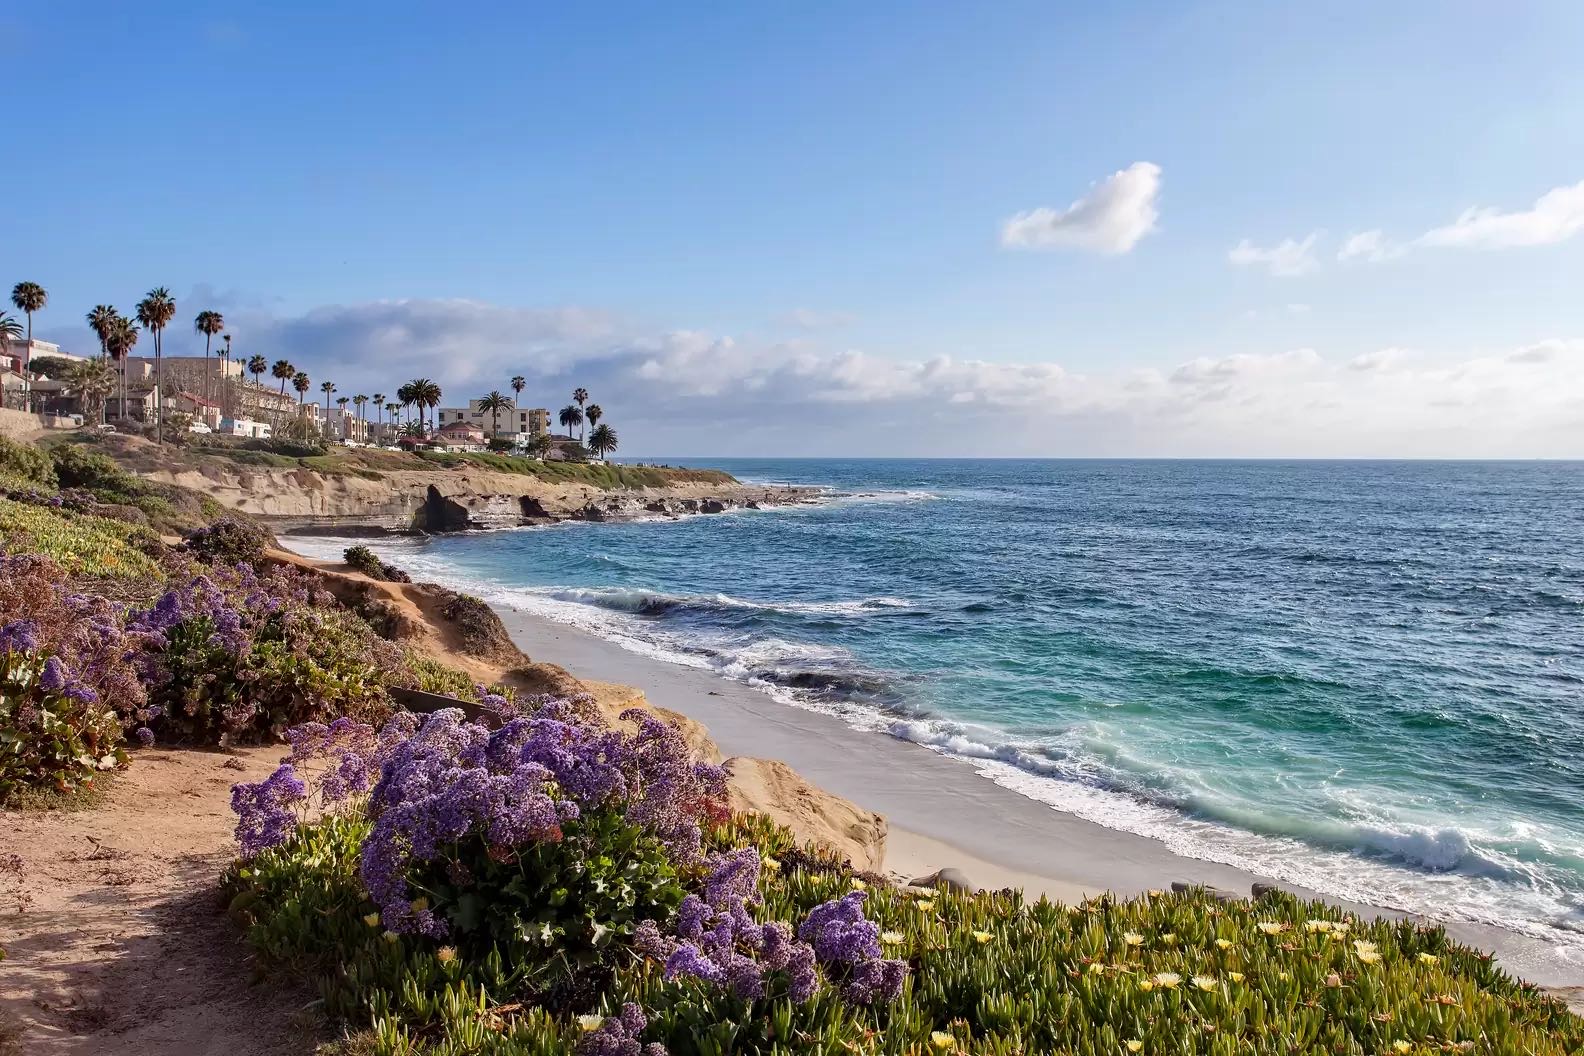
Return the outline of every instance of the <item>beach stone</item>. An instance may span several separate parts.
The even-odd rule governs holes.
[[[978,889],[962,871],[955,868],[947,867],[927,876],[911,880],[911,886],[924,888],[941,889],[969,894],[977,893]]]
[[[1224,902],[1238,901],[1240,896],[1209,885],[1184,881],[1173,881],[1171,885],[1172,892],[1178,894],[1186,894],[1198,892],[1202,892],[1217,901]]]
[[[707,514],[716,514],[724,512],[727,508],[721,501],[714,499],[706,499],[699,505],[699,512]]]
[[[1251,897],[1257,900],[1261,899],[1271,894],[1279,893],[1281,889],[1273,883],[1255,882],[1251,888]]]

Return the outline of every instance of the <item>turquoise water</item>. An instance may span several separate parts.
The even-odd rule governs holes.
[[[822,485],[823,505],[653,523],[570,525],[391,544],[386,554],[418,574],[460,581],[488,598],[588,628],[627,647],[752,683],[792,705],[837,713],[861,730],[907,739],[965,759],[989,779],[1104,824],[1157,837],[1181,852],[1240,865],[1343,896],[1521,929],[1584,961],[1584,464],[1094,461],[708,460],[746,479]]]

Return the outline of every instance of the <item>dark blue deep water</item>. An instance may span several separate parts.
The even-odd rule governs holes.
[[[562,526],[392,545],[389,556],[422,574],[462,581],[489,598],[589,628],[628,647],[753,683],[794,705],[836,712],[854,724],[967,758],[991,779],[1104,824],[1157,836],[1183,852],[1256,868],[1335,893],[1517,927],[1571,948],[1584,942],[1584,463],[773,460],[706,460],[745,479],[813,484],[829,489],[824,505],[654,523]]]

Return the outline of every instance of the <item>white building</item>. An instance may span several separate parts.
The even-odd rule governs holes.
[[[549,411],[543,408],[518,408],[514,400],[508,399],[506,405],[494,414],[481,408],[481,399],[470,400],[468,407],[446,407],[438,409],[435,426],[442,428],[447,425],[459,422],[475,426],[487,436],[491,434],[492,422],[499,421],[494,436],[498,439],[524,444],[532,435],[549,430]]]

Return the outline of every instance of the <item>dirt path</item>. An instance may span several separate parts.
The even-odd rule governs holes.
[[[228,789],[237,780],[257,780],[274,768],[283,751],[276,745],[233,754],[157,750],[140,752],[100,805],[80,812],[0,813],[0,853],[21,858],[21,876],[0,877],[0,944],[8,953],[0,968],[0,1051],[39,1056],[295,1056],[313,1051],[312,1018],[300,1012],[313,995],[254,985],[246,949],[223,912],[216,881],[234,854]],[[18,914],[12,896],[19,891],[31,902]]]

